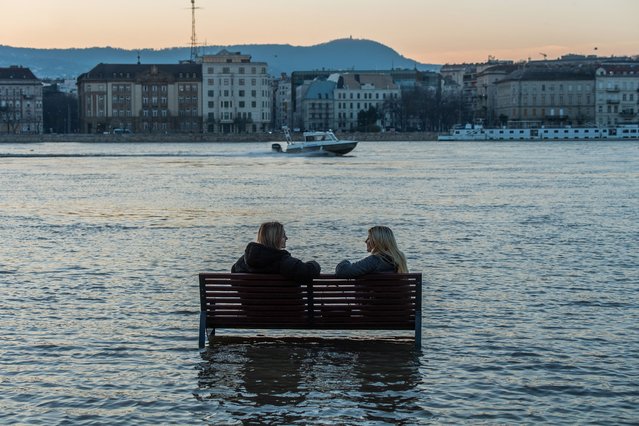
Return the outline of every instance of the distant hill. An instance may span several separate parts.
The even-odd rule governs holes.
[[[344,70],[356,69],[365,70],[411,69],[438,71],[440,65],[419,63],[403,56],[394,50],[380,43],[370,40],[349,38],[336,40],[312,46],[297,46],[277,44],[259,44],[224,46],[205,46],[200,48],[201,54],[214,54],[223,49],[251,55],[253,60],[267,62],[269,66],[269,72],[275,76],[285,72],[325,69]],[[75,78],[80,74],[88,71],[99,63],[136,63],[140,54],[140,63],[177,63],[190,57],[190,47],[178,47],[154,50],[156,49],[129,50],[107,47],[60,49],[47,49],[19,48],[0,45],[0,67],[19,65],[29,68],[39,78],[55,78],[60,77]]]

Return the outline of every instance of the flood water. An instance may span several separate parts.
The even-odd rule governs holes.
[[[0,144],[0,424],[461,424],[465,423],[636,424],[639,410],[639,141],[618,142],[478,143],[398,142],[362,143],[346,157],[308,157],[271,153],[263,143],[141,144]],[[224,337],[201,353],[198,348],[199,297],[197,275],[201,271],[228,271],[263,221],[276,219],[286,224],[289,251],[298,258],[317,260],[328,274],[341,259],[355,260],[365,256],[366,229],[377,223],[391,226],[412,272],[423,272],[423,345],[417,352],[410,340],[376,339],[376,332],[279,332],[217,333]]]

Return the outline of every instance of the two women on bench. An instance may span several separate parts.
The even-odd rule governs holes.
[[[278,222],[266,222],[260,226],[257,236],[257,242],[252,242],[247,245],[245,252],[232,267],[231,272],[236,273],[278,273],[286,277],[302,282],[309,282],[320,274],[321,269],[319,264],[315,261],[304,262],[291,256],[289,252],[285,250],[287,237],[283,225]],[[389,272],[404,273],[408,272],[405,255],[398,249],[392,230],[384,226],[374,226],[368,230],[368,237],[365,242],[367,250],[371,254],[365,258],[352,263],[345,259],[337,265],[335,273],[338,277],[351,278],[373,273]]]

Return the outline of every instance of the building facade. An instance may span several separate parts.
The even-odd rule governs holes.
[[[391,75],[386,73],[344,73],[338,76],[334,95],[335,107],[335,128],[341,131],[354,131],[358,126],[358,114],[362,111],[367,111],[373,107],[379,112],[378,124],[380,128],[394,127],[391,111],[387,108],[392,102],[401,99],[401,90],[398,84],[394,83]]]
[[[43,134],[43,86],[41,81],[32,73],[30,69],[18,66],[12,66],[7,68],[0,68],[0,132],[16,134]]]
[[[508,122],[522,122],[533,123],[537,125],[580,125],[593,124],[595,120],[595,85],[594,70],[590,67],[579,68],[567,67],[524,67],[509,74],[504,78],[494,83],[495,89],[495,111],[490,113],[497,117],[501,124]]]
[[[183,64],[99,64],[90,71],[78,77],[78,91],[80,131],[84,133],[98,133],[119,131],[143,133],[196,133],[202,131],[201,91],[201,66],[197,64],[185,63]]]
[[[599,67],[596,72],[596,117],[597,125],[602,126],[612,126],[622,124],[635,124],[639,123],[639,64],[607,64]]]
[[[202,70],[204,127],[207,132],[222,133],[264,132],[272,129],[272,78],[267,72],[267,64],[263,62],[251,62],[251,56],[223,50],[214,55],[204,55],[200,59]]]
[[[484,65],[478,65],[477,69],[475,101],[472,103],[473,107],[472,116],[473,114],[473,122],[482,122],[487,125],[494,125],[498,123],[498,118],[495,112],[495,100],[496,96],[495,89],[495,83],[500,80],[505,78],[508,74],[516,70],[518,66],[511,63],[499,62],[501,63],[491,63]]]
[[[281,129],[283,126],[292,127],[293,123],[293,114],[291,98],[292,94],[291,92],[292,88],[291,79],[286,74],[282,74],[279,79],[273,81],[273,99],[274,103],[273,114],[273,129]]]
[[[318,79],[312,81],[304,92],[301,104],[301,113],[304,130],[320,131],[324,131],[335,128],[335,91],[337,83],[330,78],[328,80]]]

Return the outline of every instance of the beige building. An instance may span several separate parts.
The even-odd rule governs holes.
[[[78,94],[80,113],[80,128],[82,132],[89,133],[118,132],[173,133],[190,133],[202,131],[201,95],[201,65],[187,63],[185,64],[159,64],[155,65],[137,64],[99,64],[90,71],[78,77]]]
[[[250,132],[263,132],[271,129],[273,95],[272,78],[267,72],[267,62],[251,62],[251,56],[223,50],[214,55],[204,55],[200,59],[202,70],[203,98],[203,112],[206,131],[211,132],[231,133]]]
[[[497,124],[498,118],[495,113],[496,103],[496,82],[505,78],[510,73],[516,70],[518,66],[511,63],[502,63],[498,64],[486,64],[478,66],[478,71],[476,75],[476,86],[475,100],[472,104],[474,109],[473,111],[474,121],[480,121],[487,125],[492,125]]]
[[[542,125],[576,125],[593,124],[595,120],[595,85],[594,72],[589,68],[582,69],[571,67],[552,68],[548,67],[524,67],[495,82],[495,105],[494,114],[500,123],[511,122],[530,122]]]
[[[13,66],[6,68],[0,68],[0,132],[18,134],[24,133],[37,134],[43,133],[43,103],[42,82],[34,75],[30,69],[18,66]]]
[[[598,68],[596,72],[596,121],[598,126],[608,126],[622,124],[639,124],[639,64],[615,65],[610,65],[606,64]]]

